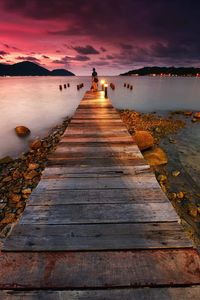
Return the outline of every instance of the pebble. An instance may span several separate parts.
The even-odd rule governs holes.
[[[24,174],[24,178],[27,180],[32,179],[40,174],[34,170],[30,170],[32,171],[29,171],[25,173]]]
[[[39,168],[41,166],[39,164],[35,163],[29,163],[28,168],[30,170],[34,170]]]
[[[180,171],[176,170],[172,172],[172,176],[175,177],[179,176],[180,175]]]

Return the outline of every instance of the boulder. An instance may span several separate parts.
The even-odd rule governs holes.
[[[140,150],[145,150],[150,148],[153,147],[154,143],[154,139],[150,132],[146,131],[136,131],[134,135],[133,136]]]
[[[0,164],[7,164],[14,161],[13,160],[10,156],[6,156],[0,159]]]
[[[200,112],[197,112],[194,114],[194,118],[199,119],[200,119]]]
[[[33,141],[29,144],[30,149],[35,150],[36,150],[40,148],[42,144],[41,140],[37,139]]]
[[[157,147],[156,148],[149,150],[145,151],[143,154],[143,155],[145,159],[151,167],[152,166],[153,166],[165,164],[169,161],[168,160],[166,153],[161,148]]]
[[[24,126],[17,126],[15,129],[16,134],[20,137],[25,137],[29,135],[30,133],[30,129]]]

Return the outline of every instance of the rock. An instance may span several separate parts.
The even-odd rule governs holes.
[[[20,137],[25,137],[29,135],[30,133],[30,129],[24,126],[17,126],[15,129],[16,134]]]
[[[194,118],[200,119],[200,112],[196,112],[194,115]]]
[[[159,182],[166,181],[167,180],[167,176],[161,174],[158,176],[158,180]]]
[[[31,194],[32,190],[29,188],[25,189],[23,189],[22,192],[24,194]]]
[[[193,117],[192,120],[193,124],[194,123],[198,121],[198,119]]]
[[[36,163],[29,163],[28,168],[30,170],[34,170],[40,167],[40,165]]]
[[[134,135],[133,136],[140,150],[143,150],[148,149],[152,147],[153,147],[154,143],[154,139],[150,132],[146,131],[136,131]]]
[[[15,170],[12,175],[12,178],[15,180],[21,177],[22,175],[19,170]]]
[[[24,177],[26,180],[30,180],[39,175],[38,172],[34,171],[36,170],[32,170],[29,172],[24,173]]]
[[[169,142],[175,144],[176,142],[176,140],[172,138],[169,138]]]
[[[12,177],[10,176],[5,177],[2,181],[3,182],[8,182],[12,180]]]
[[[179,192],[176,194],[177,198],[182,199],[184,198],[184,192]]]
[[[10,199],[11,201],[16,203],[20,201],[21,200],[21,196],[17,194],[12,194],[14,195],[11,195]]]
[[[14,161],[13,160],[10,156],[6,156],[0,159],[0,164],[7,164]]]
[[[168,159],[166,154],[161,148],[157,147],[156,148],[149,150],[145,151],[143,154],[143,155],[145,159],[151,167],[152,166],[153,166],[165,164],[168,162]]]
[[[186,116],[190,116],[194,113],[191,111],[185,111],[182,113]]]
[[[190,216],[195,217],[197,217],[198,213],[198,210],[196,206],[191,205],[191,206],[188,207],[188,209]]]
[[[180,175],[180,171],[176,170],[172,172],[172,176],[176,177]]]
[[[156,127],[155,130],[156,133],[161,133],[161,129],[158,127]]]
[[[29,144],[30,149],[35,150],[36,150],[41,147],[42,143],[41,140],[37,139],[33,141]]]
[[[15,221],[16,219],[16,215],[13,213],[7,213],[4,218],[1,222],[3,224],[7,224]]]

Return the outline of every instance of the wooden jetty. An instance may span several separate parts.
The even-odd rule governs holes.
[[[4,244],[0,256],[0,299],[8,300],[17,299],[41,299],[97,300],[160,299],[164,300],[175,299],[200,299],[200,260],[198,254],[178,223],[178,218],[171,204],[163,192],[142,155],[109,99],[105,99],[102,92],[92,93],[87,91],[55,151],[49,158],[49,162],[37,187],[31,196],[24,213],[19,222],[14,226]]]

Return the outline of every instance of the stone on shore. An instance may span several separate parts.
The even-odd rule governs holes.
[[[0,164],[7,164],[14,161],[13,160],[10,156],[6,156],[0,159]]]
[[[41,140],[37,139],[33,141],[29,144],[30,149],[35,150],[36,150],[40,148],[42,144]]]
[[[17,126],[15,129],[16,134],[20,137],[25,137],[29,135],[31,131],[30,130],[30,129],[24,126]]]
[[[168,159],[166,153],[161,148],[157,147],[156,148],[148,150],[144,152],[143,151],[143,156],[150,166],[162,165],[167,163],[168,161]]]
[[[154,139],[150,132],[146,131],[136,131],[134,135],[133,136],[140,150],[145,150],[150,148],[153,147],[154,143]]]
[[[200,112],[197,112],[194,114],[194,118],[199,119],[200,119]]]

